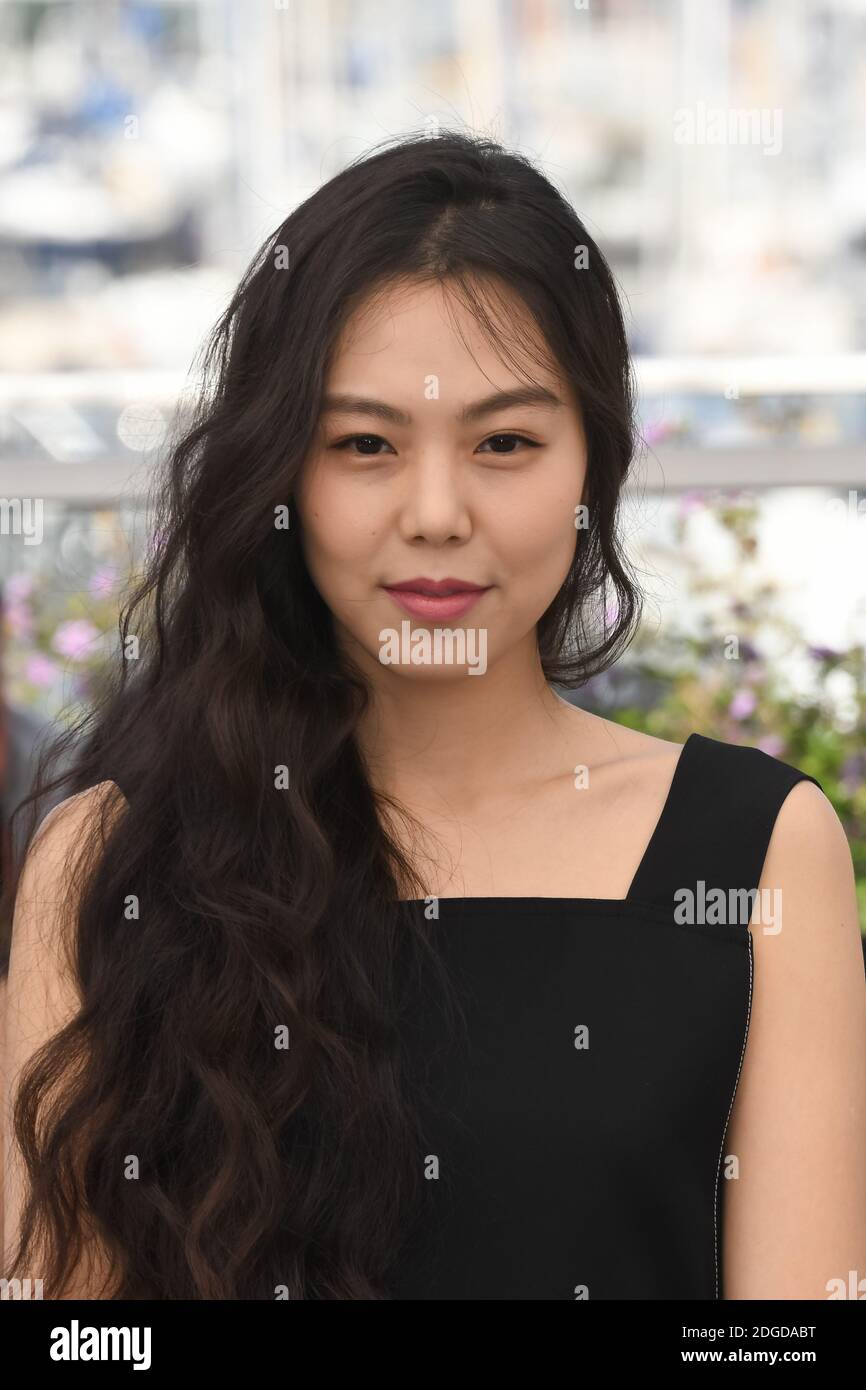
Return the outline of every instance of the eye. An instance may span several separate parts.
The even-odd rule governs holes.
[[[373,434],[357,434],[338,441],[330,447],[348,452],[356,452],[351,446],[357,445],[357,453],[364,456],[377,456],[381,451],[379,446],[384,445],[386,451],[395,452],[392,447],[383,437]]]
[[[539,443],[524,436],[513,432],[506,432],[492,435],[480,445],[478,451],[484,451],[486,445],[492,446],[490,451],[499,454],[512,454],[519,451],[519,446],[524,445],[530,448],[536,448],[540,447]]]

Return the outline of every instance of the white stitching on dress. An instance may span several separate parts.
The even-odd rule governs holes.
[[[720,1172],[725,1140],[732,1110],[736,1095],[748,1038],[751,1011],[753,976],[753,944],[751,930],[749,930],[748,937],[749,959],[749,990],[744,1034],[737,1074],[722,1136],[716,1174],[714,1197],[714,1252],[715,1274],[715,1299],[719,1301],[718,1214],[718,1197]]]

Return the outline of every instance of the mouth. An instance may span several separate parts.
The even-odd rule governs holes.
[[[396,604],[404,611],[418,618],[443,619],[459,617],[470,609],[493,586],[483,586],[457,579],[432,580],[422,577],[382,586]]]

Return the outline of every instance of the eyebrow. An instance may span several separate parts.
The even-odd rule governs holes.
[[[496,392],[465,407],[456,417],[460,423],[472,423],[486,416],[505,409],[530,406],[551,410],[561,408],[563,402],[554,392],[542,387],[532,387]],[[321,413],[348,413],[368,415],[394,424],[407,426],[412,423],[412,416],[382,401],[348,394],[327,395],[322,401]]]

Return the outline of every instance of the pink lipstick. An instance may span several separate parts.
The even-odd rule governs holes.
[[[401,609],[413,616],[424,619],[450,619],[459,617],[466,613],[491,586],[482,586],[456,578],[434,580],[424,577],[419,577],[383,587]]]

